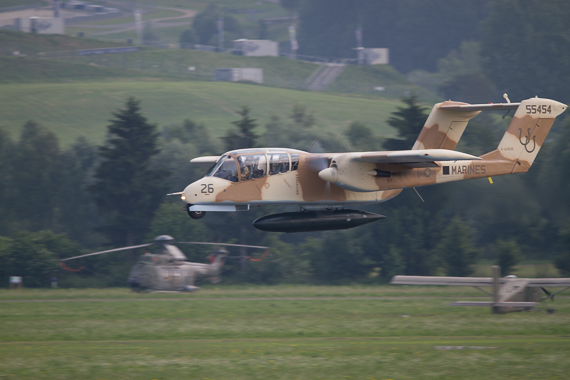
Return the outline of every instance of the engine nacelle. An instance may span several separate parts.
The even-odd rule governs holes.
[[[375,181],[375,175],[371,175],[374,171],[376,167],[375,163],[371,163],[353,160],[351,156],[343,155],[332,158],[330,167],[322,170],[318,173],[319,177],[324,181],[329,182],[337,186],[347,190],[359,192],[365,192],[378,191],[379,189]]]

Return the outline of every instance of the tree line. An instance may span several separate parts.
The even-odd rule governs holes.
[[[130,97],[123,107],[111,115],[106,141],[98,147],[81,138],[67,148],[60,147],[56,135],[33,120],[25,124],[17,142],[0,129],[0,261],[0,282],[7,287],[7,276],[24,275],[26,286],[48,286],[50,277],[57,276],[63,286],[122,286],[137,254],[117,253],[87,258],[68,263],[72,268],[85,267],[80,273],[68,273],[58,266],[59,259],[97,250],[144,243],[159,235],[168,234],[182,241],[234,242],[271,246],[271,254],[261,262],[252,263],[246,270],[236,262],[228,262],[224,275],[228,282],[276,283],[281,282],[321,283],[384,282],[396,274],[423,275],[441,274],[464,276],[473,273],[473,264],[482,259],[501,264],[506,274],[521,260],[552,260],[563,274],[570,275],[570,234],[568,189],[570,122],[557,120],[552,134],[529,173],[495,178],[493,186],[483,179],[419,188],[423,201],[409,188],[392,201],[365,209],[387,215],[384,220],[351,230],[292,234],[263,233],[250,224],[257,217],[286,209],[276,206],[268,206],[237,214],[235,219],[224,213],[211,213],[197,222],[187,217],[178,198],[167,198],[164,194],[183,190],[185,186],[204,174],[188,163],[191,158],[202,155],[218,155],[224,151],[245,147],[278,146],[307,150],[311,147],[326,152],[411,148],[429,112],[410,95],[387,122],[399,132],[398,138],[384,139],[375,136],[371,128],[359,122],[350,123],[341,137],[317,130],[318,118],[303,105],[295,105],[285,117],[274,115],[264,125],[253,117],[256,111],[244,106],[236,112],[238,118],[220,139],[211,136],[206,126],[191,120],[160,128],[145,117],[139,101]],[[509,121],[482,114],[471,121],[457,149],[471,154],[482,154],[495,148]],[[204,262],[209,250],[197,247],[183,247],[190,261]]]
[[[470,102],[500,101],[504,92],[517,101],[536,95],[568,103],[570,99],[570,78],[565,72],[570,53],[565,48],[570,27],[567,21],[570,15],[570,3],[563,0],[552,0],[547,3],[524,0],[465,0],[460,3],[438,0],[375,0],[280,0],[283,6],[298,13],[299,22],[299,54],[335,58],[355,57],[357,45],[356,32],[361,33],[363,46],[367,48],[390,48],[390,65],[419,84],[427,85],[444,97]]]

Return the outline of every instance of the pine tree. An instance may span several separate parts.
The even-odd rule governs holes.
[[[255,119],[251,118],[250,115],[251,109],[246,106],[242,106],[241,110],[236,112],[241,116],[241,119],[232,122],[237,128],[237,132],[234,128],[230,128],[227,132],[224,140],[227,150],[255,147],[260,136],[253,131],[258,125]]]
[[[455,216],[450,222],[443,232],[442,238],[436,250],[441,256],[447,275],[462,277],[470,275],[473,271],[472,265],[475,263],[478,253],[473,243],[474,231],[462,220],[460,216]]]
[[[60,157],[59,143],[55,134],[33,121],[27,121],[23,127],[21,135],[12,159],[12,174],[13,182],[12,189],[16,189],[11,205],[18,229],[22,230],[38,231],[44,229],[53,229],[55,225],[55,213],[59,182],[58,164]]]
[[[397,111],[393,112],[391,117],[387,121],[389,125],[397,130],[399,138],[395,139],[387,139],[384,145],[385,149],[390,150],[406,150],[411,149],[424,125],[428,115],[424,107],[422,107],[418,104],[417,97],[414,94],[401,100],[408,106],[406,107],[399,107]]]
[[[105,225],[100,229],[113,245],[132,245],[140,242],[148,230],[153,216],[165,194],[165,188],[164,181],[168,175],[166,170],[151,169],[151,160],[159,151],[157,144],[158,133],[156,125],[150,124],[140,111],[140,102],[132,97],[127,100],[125,108],[113,113],[114,118],[110,120],[106,144],[98,148],[101,161],[96,170],[94,184],[90,186],[89,190],[105,220]]]

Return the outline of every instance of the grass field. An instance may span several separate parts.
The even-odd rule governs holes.
[[[22,126],[28,120],[33,119],[56,133],[63,144],[70,144],[81,134],[97,144],[103,140],[111,113],[123,107],[127,98],[133,96],[142,101],[142,112],[151,122],[160,125],[181,124],[184,119],[188,118],[205,124],[215,136],[222,136],[232,123],[240,117],[235,112],[247,104],[252,110],[252,115],[262,125],[268,122],[272,113],[284,118],[290,114],[293,104],[303,104],[314,114],[321,129],[340,134],[351,121],[357,120],[366,123],[379,136],[393,135],[393,129],[386,124],[387,119],[400,103],[396,100],[381,100],[273,88],[260,86],[219,82],[208,82],[186,81],[177,82],[137,79],[125,80],[67,83],[4,84],[0,96],[2,124],[16,139]]]
[[[570,368],[570,299],[561,297],[556,301],[557,314],[548,314],[538,311],[500,315],[492,315],[487,308],[456,308],[448,306],[450,301],[480,295],[474,290],[453,288],[372,286],[324,287],[299,286],[249,287],[210,286],[195,294],[134,294],[125,289],[87,290],[0,290],[0,378],[21,379],[351,379],[564,379]]]

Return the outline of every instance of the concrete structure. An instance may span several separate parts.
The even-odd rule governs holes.
[[[235,82],[248,81],[258,83],[263,83],[263,69],[259,68],[220,68],[215,70],[215,81],[226,81]]]
[[[61,18],[33,17],[25,17],[21,18],[16,18],[14,21],[14,26],[17,31],[41,34],[65,34],[65,20]]]
[[[389,62],[389,48],[357,48],[358,60],[358,65],[365,65],[388,64]]]
[[[279,56],[278,45],[277,41],[265,40],[254,40],[240,39],[234,41],[234,53],[237,54],[247,56]]]

